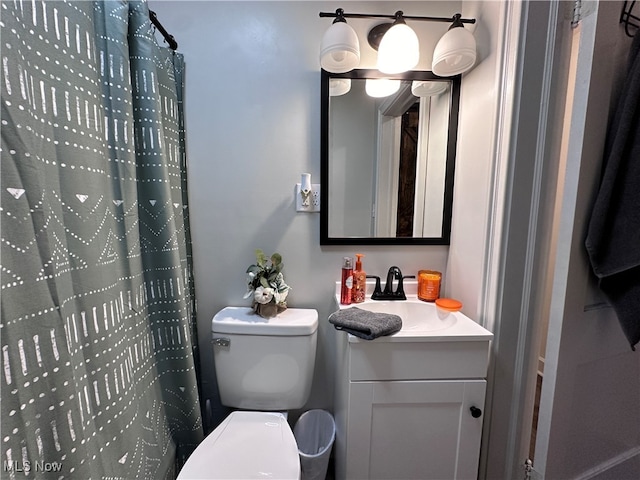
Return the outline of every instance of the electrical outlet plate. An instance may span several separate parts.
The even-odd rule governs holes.
[[[320,212],[320,184],[312,184],[312,190],[309,196],[309,206],[303,205],[303,198],[301,192],[301,184],[297,183],[295,191],[296,211],[299,212]]]

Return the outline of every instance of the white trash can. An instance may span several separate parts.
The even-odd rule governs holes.
[[[301,468],[301,480],[325,480],[331,451],[335,438],[336,429],[333,417],[329,412],[319,409],[314,409],[303,413],[299,418],[294,427],[294,435],[298,446]]]

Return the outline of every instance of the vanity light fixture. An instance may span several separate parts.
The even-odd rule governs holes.
[[[472,33],[464,28],[460,14],[455,14],[453,23],[447,32],[441,38],[436,45],[433,56],[432,71],[439,76],[452,76],[466,72],[475,64],[476,58],[476,42]]]
[[[378,52],[377,67],[380,72],[388,74],[393,74],[405,72],[413,69],[419,63],[419,40],[414,30],[409,27],[404,19],[402,10],[396,13],[396,20],[383,36],[378,47]]]
[[[357,49],[357,62],[336,61],[354,54],[353,46],[357,41],[357,36],[352,28],[346,25],[346,18],[382,18],[394,20],[394,23],[384,23],[373,27],[367,37],[369,43],[378,53],[378,71],[388,74],[397,74],[413,69],[419,62],[419,47],[417,34],[406,24],[406,20],[445,22],[453,23],[446,34],[438,42],[435,49],[432,70],[436,75],[444,77],[454,76],[466,72],[474,65],[476,58],[476,44],[472,33],[462,27],[464,23],[474,24],[477,20],[462,18],[459,13],[451,17],[406,16],[402,11],[397,11],[394,15],[374,14],[346,13],[339,7],[335,13],[327,12],[318,13],[321,18],[335,18],[333,25],[325,32],[321,45],[320,62],[323,69],[332,73],[344,73],[355,68],[359,62],[359,45]],[[335,26],[342,24],[341,30],[348,29],[356,41],[343,39],[331,31]]]
[[[332,24],[323,35],[320,52],[320,61],[322,68],[329,72],[338,73],[345,73],[357,67],[360,61],[360,52],[359,41],[356,33],[351,26],[348,25],[344,17],[342,8],[338,8],[334,14],[335,18]]]

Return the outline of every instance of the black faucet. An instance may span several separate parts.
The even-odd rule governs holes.
[[[368,276],[368,278],[376,278],[376,286],[371,297],[372,300],[406,300],[406,296],[403,287],[403,278],[415,278],[415,275],[403,276],[401,270],[396,266],[391,266],[388,271],[384,291],[381,291],[380,284],[380,278],[375,276]],[[396,290],[393,292],[393,279],[397,280]]]
[[[379,298],[382,293],[381,288],[381,281],[379,276],[367,275],[366,278],[371,279],[375,279],[376,281],[374,291],[371,296],[371,299],[374,300],[381,299]]]

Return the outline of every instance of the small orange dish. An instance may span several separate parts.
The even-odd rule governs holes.
[[[447,311],[452,312],[456,312],[462,309],[462,303],[457,300],[449,298],[440,298],[435,300],[435,304],[440,308]]]

